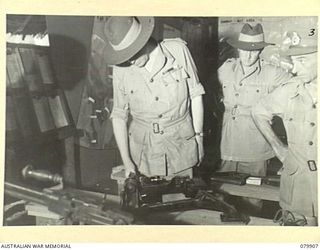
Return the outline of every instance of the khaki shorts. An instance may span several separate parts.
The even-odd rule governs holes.
[[[222,160],[221,166],[218,172],[223,172],[234,171],[236,172],[249,174],[253,176],[266,176],[268,163],[268,160],[253,162],[242,162],[234,161]]]

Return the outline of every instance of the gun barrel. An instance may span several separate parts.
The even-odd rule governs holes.
[[[102,211],[101,207],[95,204],[90,203],[85,201],[85,196],[84,199],[76,198],[70,192],[70,196],[63,192],[56,192],[53,194],[48,193],[39,191],[22,186],[7,182],[5,182],[4,190],[6,195],[19,199],[21,199],[29,202],[33,202],[42,205],[47,206],[49,210],[67,217],[72,220],[76,222],[82,222],[86,224],[104,225],[117,224],[117,225],[124,224],[132,224],[134,220],[133,216],[129,214],[122,211],[111,211],[113,210]]]
[[[5,193],[6,194],[15,198],[38,203],[44,205],[46,205],[46,201],[49,199],[58,201],[59,199],[58,197],[48,194],[32,189],[18,185],[12,183],[6,182],[5,181],[5,185],[4,189]]]

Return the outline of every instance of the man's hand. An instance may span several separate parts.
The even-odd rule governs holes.
[[[278,159],[283,163],[284,163],[285,159],[287,156],[288,152],[288,148],[287,146],[277,145],[278,146],[274,148],[275,153]]]
[[[127,161],[129,162],[124,163],[125,171],[125,177],[128,178],[130,174],[131,173],[135,173],[135,166],[133,162],[131,161]]]
[[[203,138],[203,136],[200,136],[196,135],[196,140],[198,147],[198,156],[199,160],[197,166],[199,166],[203,160],[204,156]]]

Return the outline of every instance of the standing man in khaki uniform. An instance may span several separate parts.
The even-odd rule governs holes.
[[[266,64],[259,58],[261,51],[270,44],[264,41],[264,35],[262,27],[260,23],[253,27],[246,23],[242,29],[237,40],[226,40],[229,44],[238,50],[239,58],[228,59],[218,70],[218,77],[222,86],[225,111],[223,118],[221,145],[221,154],[222,162],[220,171],[233,171],[250,174],[256,176],[265,176],[267,168],[267,160],[274,157],[274,152],[254,123],[251,114],[251,110],[261,98],[267,95],[281,84],[287,82],[292,76],[280,68]],[[253,214],[258,215],[262,206],[262,202],[251,199],[248,205]]]
[[[299,224],[317,225],[318,210],[317,191],[317,38],[317,34],[306,29],[306,34],[297,34],[291,45],[285,54],[291,56],[293,67],[292,72],[297,76],[292,79],[292,83],[280,87],[261,101],[253,110],[253,117],[257,125],[269,142],[277,156],[282,162],[284,167],[281,174],[280,197],[280,205],[283,210],[281,222],[285,225],[294,223]],[[274,115],[280,116],[283,119],[287,135],[288,146],[284,145],[274,133],[269,123]]]
[[[110,46],[105,50],[110,64],[119,64],[126,61],[127,65],[115,67],[113,72],[114,104],[112,116],[114,131],[127,176],[132,172],[138,171],[148,176],[157,175],[163,176],[180,174],[192,176],[192,167],[201,161],[204,155],[202,138],[203,134],[203,106],[202,97],[204,90],[198,78],[195,65],[185,42],[180,39],[169,39],[159,43],[150,37],[154,27],[154,19],[150,17],[110,17],[106,23],[105,32]],[[129,113],[133,121],[127,126]]]

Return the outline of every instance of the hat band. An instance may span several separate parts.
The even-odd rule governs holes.
[[[256,35],[248,35],[241,33],[240,32],[239,39],[237,40],[244,42],[249,42],[253,43],[264,42],[264,37],[263,33]]]
[[[134,18],[133,17],[133,21],[129,30],[120,43],[116,45],[109,42],[113,49],[117,51],[123,50],[127,48],[133,44],[139,35],[142,29],[142,25]]]

